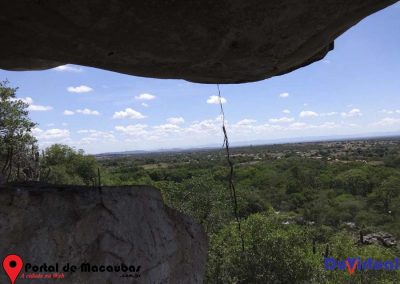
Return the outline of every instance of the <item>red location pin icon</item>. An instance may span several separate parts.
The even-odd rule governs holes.
[[[5,271],[10,279],[12,284],[14,284],[23,266],[23,262],[21,258],[17,255],[13,254],[6,256],[3,261],[3,267]]]

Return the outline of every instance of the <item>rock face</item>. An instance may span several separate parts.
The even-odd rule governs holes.
[[[387,247],[391,247],[396,245],[396,239],[391,234],[383,232],[376,232],[378,233],[373,233],[365,235],[363,239],[363,244],[377,244],[382,245]]]
[[[0,11],[0,68],[14,70],[41,70],[68,63],[90,66],[133,75],[160,78],[180,78],[201,83],[237,83],[255,81],[286,73],[321,59],[332,49],[334,39],[365,17],[397,1],[393,0],[283,0],[276,1],[254,0],[173,0],[165,1],[147,0],[101,0],[93,1],[15,0],[2,3]]]
[[[207,253],[207,239],[202,227],[186,216],[164,205],[158,190],[150,187],[133,187],[103,188],[101,192],[96,189],[77,187],[35,186],[0,188],[0,252],[1,262],[7,254],[18,254],[25,264],[55,266],[58,262],[58,270],[61,274],[66,264],[77,265],[77,272],[64,272],[65,279],[58,280],[67,283],[203,283]],[[93,269],[110,266],[122,267],[122,263],[132,271],[125,272],[82,272],[82,263],[88,263]],[[37,283],[56,283],[55,279],[39,279]],[[8,283],[5,274],[0,272],[0,283]],[[35,283],[30,280],[18,279],[18,283]],[[26,272],[24,267],[21,272],[26,278],[33,270]],[[123,277],[126,273],[131,277]],[[35,273],[46,274],[44,271]]]

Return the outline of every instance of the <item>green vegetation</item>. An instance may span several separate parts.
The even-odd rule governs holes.
[[[41,164],[42,170],[41,181],[57,184],[93,185],[96,184],[97,172],[98,167],[96,159],[91,156],[85,156],[83,150],[76,151],[72,148],[65,145],[56,144],[44,150],[41,156]]]
[[[45,150],[40,154],[36,139],[32,136],[32,129],[37,125],[30,120],[28,109],[29,105],[23,101],[16,98],[17,88],[8,87],[8,81],[0,82],[0,184],[5,181],[11,182],[16,181],[40,181],[59,184],[93,185],[96,181],[98,165],[94,157],[85,156],[82,150],[77,151],[74,149],[65,145],[53,145]]]
[[[36,171],[38,160],[36,139],[32,136],[31,131],[36,124],[31,121],[28,116],[27,104],[20,100],[16,100],[16,94],[17,88],[12,88],[8,86],[8,81],[0,82],[0,185],[2,181],[11,181],[17,179],[31,180],[37,178],[37,173]]]
[[[235,177],[245,250],[242,252],[240,236],[232,212],[232,204],[227,186],[228,182],[228,170],[223,150],[170,153],[156,153],[129,155],[97,156],[107,185],[150,184],[160,188],[166,204],[193,217],[204,226],[210,241],[207,275],[207,283],[397,283],[400,279],[398,271],[357,271],[351,277],[347,271],[325,271],[323,259],[325,255],[342,260],[348,257],[373,258],[383,260],[392,260],[400,255],[398,246],[386,247],[379,243],[367,245],[358,243],[360,232],[364,235],[381,231],[387,232],[399,239],[400,234],[400,167],[396,162],[400,141],[396,138],[377,140],[328,142],[234,148]]]
[[[0,86],[0,164],[3,177],[9,181],[21,181],[34,180],[58,184],[76,184],[92,186],[96,184],[97,168],[101,169],[103,185],[111,186],[145,184],[159,188],[167,205],[191,216],[205,228],[209,238],[209,255],[207,269],[207,283],[400,283],[399,271],[357,271],[351,276],[345,271],[325,271],[324,266],[324,256],[343,260],[348,257],[374,258],[380,260],[392,260],[400,255],[398,245],[387,247],[378,242],[368,245],[358,239],[368,233],[384,231],[400,239],[400,140],[396,138],[290,144],[233,148],[232,155],[235,165],[234,181],[237,189],[239,210],[244,248],[232,212],[232,201],[227,187],[229,174],[223,150],[188,151],[161,153],[86,156],[82,150],[76,150],[65,145],[53,145],[40,153],[30,130],[36,125],[28,119],[27,104],[15,99],[16,89],[9,88],[4,81]]]

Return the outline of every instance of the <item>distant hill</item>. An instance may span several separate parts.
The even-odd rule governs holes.
[[[370,139],[400,138],[400,132],[382,132],[378,133],[370,133],[364,134],[344,135],[320,136],[286,138],[266,140],[256,140],[246,141],[230,142],[230,147],[240,147],[254,145],[261,145],[284,144],[299,143],[314,142],[337,141],[349,140]],[[114,156],[127,156],[144,154],[159,153],[197,151],[201,151],[221,148],[222,144],[209,144],[196,147],[178,148],[161,149],[151,150],[137,150],[117,152],[112,152],[97,154],[93,156],[98,158],[102,158]]]

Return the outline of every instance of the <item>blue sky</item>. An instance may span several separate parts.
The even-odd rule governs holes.
[[[226,101],[224,105],[229,135],[232,142],[335,135],[350,135],[367,133],[400,132],[400,4],[398,3],[365,19],[336,40],[334,49],[321,61],[288,74],[258,82],[235,85],[221,85],[222,95]],[[57,143],[64,143],[91,153],[132,150],[147,150],[222,144],[221,122],[219,115],[219,107],[216,103],[217,85],[195,84],[180,80],[166,80],[135,77],[83,66],[68,65],[45,71],[15,72],[0,70],[0,79],[8,79],[12,86],[19,86],[18,97],[30,103],[30,117],[40,125],[33,131],[42,148]]]

